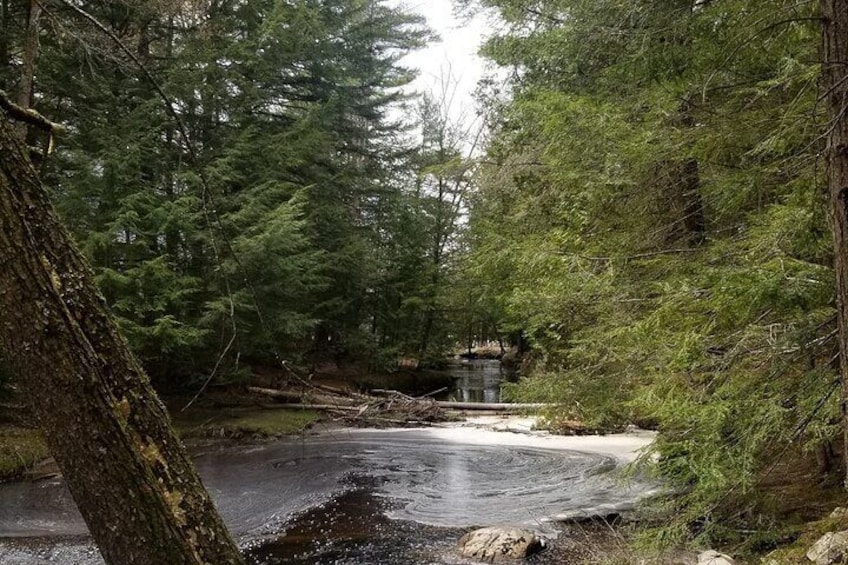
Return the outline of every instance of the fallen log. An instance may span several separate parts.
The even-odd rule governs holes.
[[[377,389],[370,391],[380,396],[370,396],[354,393],[344,393],[330,387],[320,387],[323,391],[336,390],[339,394],[335,396],[316,398],[304,393],[250,386],[246,389],[253,393],[284,401],[279,407],[295,410],[338,410],[352,412],[358,412],[360,416],[366,412],[401,411],[411,414],[434,409],[451,410],[469,410],[495,412],[502,414],[513,414],[553,407],[557,404],[537,403],[510,404],[503,402],[459,402],[437,401],[430,398],[413,398],[395,390]],[[359,399],[367,400],[364,404]]]
[[[304,396],[302,393],[275,389],[271,389],[256,387],[247,387],[248,391],[255,394],[259,394],[278,399],[296,401],[300,401]]]
[[[512,413],[543,409],[556,406],[556,404],[544,403],[485,403],[467,402],[435,401],[439,407],[444,409],[463,410],[491,411],[503,413]]]
[[[273,409],[285,409],[308,410],[317,410],[319,411],[324,410],[329,411],[336,410],[341,411],[358,412],[362,411],[361,407],[327,404],[314,404],[292,403],[283,403],[274,405]]]
[[[300,405],[326,405],[333,406],[358,407],[373,400],[373,398],[366,399],[367,401],[345,395],[333,395],[319,391],[316,393],[312,393],[305,391],[293,391],[263,388],[259,387],[247,387],[248,392],[255,394],[262,395],[284,403],[290,403]]]
[[[317,383],[307,382],[308,386],[317,390],[320,390],[335,395],[357,398],[364,400],[371,398],[367,395],[352,391],[337,388]]]

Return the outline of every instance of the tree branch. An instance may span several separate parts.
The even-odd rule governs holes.
[[[0,106],[12,119],[29,124],[51,134],[64,132],[65,128],[60,124],[50,121],[38,112],[32,109],[24,108],[13,102],[11,100],[5,91],[0,90]]]

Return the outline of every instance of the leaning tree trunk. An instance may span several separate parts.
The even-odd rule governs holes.
[[[14,368],[40,422],[51,451],[64,474],[68,486],[106,562],[115,565],[240,564],[244,562],[170,424],[166,412],[140,366],[119,334],[95,286],[89,267],[61,225],[7,116],[0,110],[0,350]]]
[[[829,189],[834,241],[834,265],[836,277],[836,292],[838,333],[840,360],[840,375],[842,386],[842,407],[844,435],[844,458],[846,462],[846,486],[848,486],[848,115],[848,15],[848,3],[844,0],[821,0],[822,60],[823,88],[825,89],[828,120],[826,128],[827,136],[827,181]]]

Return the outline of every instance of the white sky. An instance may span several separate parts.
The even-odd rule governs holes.
[[[470,129],[476,118],[476,105],[472,96],[484,72],[484,61],[476,54],[489,30],[485,17],[478,16],[468,21],[454,16],[452,0],[390,0],[390,4],[406,7],[409,11],[423,15],[427,18],[428,24],[441,38],[440,42],[432,43],[426,48],[408,55],[401,63],[420,71],[420,77],[411,85],[414,90],[421,92],[431,92],[440,100],[445,80],[449,78],[450,114],[453,120],[461,122]]]

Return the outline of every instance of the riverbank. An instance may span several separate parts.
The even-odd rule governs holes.
[[[308,432],[340,427],[339,416],[314,411],[278,407],[266,398],[248,393],[242,388],[212,389],[186,409],[192,397],[171,397],[166,399],[179,435],[192,446],[215,449],[222,447],[261,446],[275,439],[295,435],[314,435]],[[780,530],[774,533],[753,531],[747,544],[725,548],[726,552],[750,557],[750,563],[759,563],[761,555],[777,564],[803,563],[805,551],[819,534],[836,526],[820,519],[836,506],[843,506],[845,501],[840,491],[819,486],[804,454],[794,455],[791,451],[786,454],[786,462],[774,468],[768,481],[761,484],[763,504],[772,505],[771,512],[781,519],[776,523]],[[536,430],[539,420],[532,417],[466,415],[463,423],[435,423],[431,434],[440,441],[464,442],[463,436],[470,432],[476,434],[474,442],[482,445],[549,448],[560,442],[572,449],[581,451],[603,449],[623,462],[631,461],[637,447],[633,442],[634,434],[572,437]],[[691,563],[691,554],[686,554],[688,561],[679,559],[679,555],[649,560],[628,561],[638,529],[647,525],[592,523],[563,525],[569,532],[552,550],[565,552],[562,563]],[[22,426],[0,425],[0,469],[4,469],[5,480],[26,477],[39,479],[58,475],[58,469],[46,457],[47,451],[37,432]],[[319,377],[312,381],[315,385],[343,388],[354,394],[362,390],[343,380]],[[359,425],[368,425],[368,418],[363,418]],[[371,385],[388,386],[386,382],[376,382]],[[649,433],[639,441],[654,437]],[[811,485],[800,490],[797,485]]]
[[[818,483],[803,454],[787,453],[786,462],[774,468],[768,481],[761,484],[763,504],[771,505],[776,516],[780,516],[779,530],[768,531],[772,526],[752,532],[746,545],[721,548],[728,553],[749,557],[737,563],[805,564],[804,553],[823,532],[845,529],[848,525],[825,518],[835,506],[845,506],[845,495],[838,487],[824,488]],[[189,444],[207,451],[225,448],[239,450],[245,446],[258,449],[276,439],[296,435],[312,438],[329,428],[344,431],[318,412],[264,407],[255,404],[257,398],[241,394],[213,392],[183,411],[187,398],[170,398],[169,404],[178,432]],[[654,438],[652,431],[600,436],[562,436],[536,429],[537,418],[475,414],[461,422],[437,424],[427,431],[428,437],[439,443],[487,446],[510,449],[568,449],[583,452],[604,452],[622,463],[631,462],[641,448]],[[561,533],[549,554],[560,556],[545,563],[602,564],[643,564],[681,565],[694,563],[692,552],[676,552],[659,557],[635,554],[633,548],[642,524],[631,521],[608,523],[602,520],[572,520],[575,516],[562,515]],[[6,465],[7,477],[47,478],[59,473],[54,465],[42,462],[47,450],[37,433],[24,427],[0,426],[0,464]],[[400,438],[415,430],[365,430],[362,434],[377,433]],[[599,508],[595,517],[608,516],[607,510]]]
[[[334,415],[308,409],[294,409],[277,406],[267,397],[250,393],[240,386],[207,389],[197,400],[189,395],[163,395],[178,435],[187,442],[214,440],[262,442],[289,435],[302,434],[320,421],[333,422]],[[342,394],[354,395],[373,389],[395,389],[412,394],[424,395],[449,387],[453,379],[445,372],[428,370],[402,371],[392,374],[369,374],[359,371],[354,367],[341,367],[325,364],[309,380],[309,387],[326,387]],[[26,417],[4,420],[0,418],[0,482],[7,482],[34,475],[55,474],[59,470],[51,463],[48,450],[40,433],[29,423]],[[288,375],[279,369],[258,369],[249,383],[289,391],[297,395],[304,395],[302,383],[287,379]],[[364,414],[359,425],[377,425]],[[390,419],[381,425],[396,425],[402,421],[398,418]]]
[[[205,444],[193,450],[197,467],[230,529],[257,563],[321,563],[343,556],[351,564],[388,563],[410,565],[424,563],[462,563],[456,557],[456,542],[466,531],[479,525],[510,523],[543,528],[552,539],[560,539],[550,518],[563,509],[586,509],[602,503],[620,508],[638,500],[650,485],[618,483],[611,471],[634,457],[633,451],[650,442],[650,437],[610,436],[600,438],[555,436],[522,430],[522,421],[509,432],[493,431],[494,423],[477,421],[466,425],[381,430],[320,427],[302,437],[245,446],[243,441]],[[0,542],[0,554],[7,550],[17,563],[42,565],[41,555],[61,555],[64,562],[100,563],[96,559],[80,560],[94,549],[78,540],[86,531],[58,477],[36,483],[22,482],[0,487],[0,536],[17,538]],[[557,565],[559,541],[534,564]]]
[[[265,442],[285,436],[303,434],[321,420],[321,414],[311,410],[282,410],[251,405],[244,400],[237,402],[228,394],[225,402],[223,397],[212,395],[186,410],[180,410],[186,404],[183,398],[167,399],[177,433],[185,441],[191,443],[206,441],[221,442]],[[19,424],[0,424],[0,483],[18,480],[26,477],[35,478],[58,473],[58,469],[52,461],[44,439],[38,430]]]
[[[324,505],[315,505],[310,494],[304,498],[305,510],[284,522],[267,521],[267,517],[285,515],[276,511],[253,513],[271,494],[259,496],[245,513],[235,512],[236,520],[249,530],[264,532],[262,545],[251,551],[256,563],[286,555],[300,555],[301,560],[290,563],[314,563],[314,557],[346,555],[362,550],[375,555],[384,550],[404,556],[398,563],[461,563],[450,559],[456,541],[466,530],[442,521],[452,512],[418,505],[381,506],[388,500],[406,499],[420,485],[415,481],[388,489],[383,481],[391,480],[384,473],[416,473],[431,467],[433,457],[443,445],[466,446],[452,465],[463,463],[445,476],[444,486],[422,493],[427,503],[435,493],[458,501],[456,511],[461,511],[478,499],[461,489],[483,483],[491,470],[494,488],[511,493],[510,505],[524,505],[532,518],[531,508],[542,508],[526,498],[539,489],[548,494],[562,488],[556,480],[543,488],[538,477],[549,477],[548,470],[537,476],[523,466],[537,454],[565,450],[577,453],[595,453],[614,459],[617,466],[633,461],[641,449],[653,441],[653,432],[588,436],[560,436],[535,429],[535,417],[473,416],[460,423],[443,424],[425,429],[370,430],[326,429],[317,413],[224,406],[219,398],[214,406],[205,401],[182,413],[172,407],[181,435],[194,446],[194,452],[205,454],[201,467],[208,467],[215,458],[226,460],[248,454],[261,460],[286,461],[293,449],[300,452],[317,440],[316,447],[299,455],[291,464],[275,463],[275,468],[317,478],[329,469],[322,464],[320,474],[298,468],[304,463],[326,455],[321,445],[368,445],[368,460],[352,468],[381,474],[373,481],[330,496]],[[660,556],[635,551],[642,524],[620,496],[603,495],[619,504],[613,508],[580,504],[580,513],[542,514],[561,521],[546,522],[549,534],[554,533],[547,551],[533,564],[612,565],[694,565],[697,553],[690,551],[667,551]],[[783,504],[788,519],[778,546],[722,548],[737,557],[737,563],[803,564],[805,551],[822,533],[846,527],[831,519],[811,520],[839,501],[835,490],[813,500],[809,494],[785,489],[786,484],[797,484],[801,466],[777,468],[773,482],[763,492]],[[256,460],[228,474],[252,490],[292,483],[277,471],[267,477],[256,475]],[[357,512],[369,514],[357,519],[380,526],[362,531],[348,528],[343,517]],[[53,542],[61,555],[92,551],[90,547],[65,546],[62,542]],[[492,508],[480,511],[480,526],[501,521]],[[415,463],[411,446],[421,447],[427,454],[427,464]],[[510,455],[498,456],[495,463],[479,460],[491,448]],[[13,543],[17,557],[31,554],[25,543]],[[482,475],[467,478],[468,464],[476,465]],[[410,536],[416,539],[418,553],[408,551]],[[502,483],[505,477],[525,479],[511,486]],[[341,456],[340,461],[348,461],[359,448]],[[292,447],[276,448],[273,437]],[[789,523],[789,513],[795,513],[803,519]],[[373,450],[391,444],[384,456]],[[598,460],[599,468],[609,472],[609,464]],[[285,439],[292,433],[302,435],[300,440]],[[624,513],[624,520],[613,517]]]

